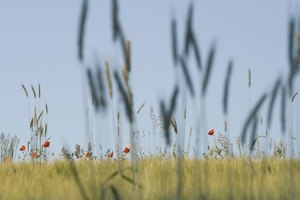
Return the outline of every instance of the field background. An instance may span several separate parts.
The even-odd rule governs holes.
[[[205,176],[203,169],[204,162],[196,163],[191,160],[186,160],[184,169],[185,173],[183,185],[183,199],[219,199],[297,199],[300,191],[300,173],[299,168],[300,163],[297,160],[293,165],[295,169],[293,176],[289,178],[289,167],[290,163],[282,160],[267,160],[264,162],[254,162],[252,170],[249,171],[247,160],[239,159],[232,160],[216,160],[206,161],[209,167],[206,173],[208,179],[204,180]],[[88,198],[100,199],[103,188],[107,188],[113,185],[119,194],[122,194],[122,199],[176,199],[176,170],[175,160],[150,159],[146,159],[138,164],[139,168],[138,179],[142,187],[136,192],[132,192],[132,185],[119,177],[115,177],[107,182],[109,175],[114,173],[117,169],[116,162],[109,161],[92,163],[83,161],[76,163],[77,168],[84,187],[88,193]],[[0,169],[2,185],[0,189],[2,199],[81,199],[81,194],[70,170],[68,163],[64,162],[55,162],[49,165],[35,165],[26,163],[18,164],[2,164]],[[114,197],[108,188],[106,199],[114,199]],[[124,168],[131,166],[128,162],[124,162]],[[292,178],[294,186],[289,185]],[[193,170],[196,164],[198,170]],[[124,174],[131,175],[128,171]]]
[[[295,1],[270,3],[255,1],[244,3],[239,2],[153,1],[146,3],[117,0],[98,2],[90,0],[71,2],[53,2],[43,3],[35,1],[31,3],[13,2],[0,3],[0,26],[4,27],[0,37],[0,64],[2,71],[0,75],[0,90],[3,94],[0,106],[0,161],[0,199],[194,199],[296,199],[300,194],[300,173],[298,133],[300,129],[299,121],[300,103],[298,95],[300,83],[300,4]]]

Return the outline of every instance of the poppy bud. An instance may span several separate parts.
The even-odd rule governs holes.
[[[25,151],[26,148],[25,145],[23,145],[20,147],[20,151]]]
[[[214,129],[211,129],[208,133],[208,135],[213,135],[214,133]]]
[[[123,151],[123,153],[127,154],[128,153],[130,152],[130,148],[129,147],[125,147]]]
[[[44,148],[46,148],[50,146],[50,141],[46,140],[48,141],[45,141],[45,143],[43,145]]]

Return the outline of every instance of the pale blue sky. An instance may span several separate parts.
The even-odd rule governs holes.
[[[34,0],[30,1],[0,1],[0,92],[1,96],[0,111],[0,132],[15,134],[21,138],[21,143],[25,143],[29,139],[27,109],[26,99],[21,88],[21,82],[27,86],[41,84],[43,100],[49,104],[49,133],[52,138],[54,148],[60,149],[65,142],[72,147],[75,143],[84,144],[84,120],[83,115],[80,65],[77,59],[77,41],[78,23],[81,4],[81,0],[43,2]],[[223,131],[223,119],[221,99],[224,79],[228,61],[232,58],[234,62],[234,67],[230,93],[229,114],[229,124],[232,137],[235,145],[234,136],[238,135],[241,130],[248,110],[248,91],[247,87],[248,65],[252,68],[253,85],[252,92],[252,103],[256,102],[264,91],[270,91],[277,77],[282,74],[286,77],[288,67],[287,56],[287,27],[289,14],[298,10],[294,2],[290,1],[262,1],[258,0],[248,1],[232,0],[228,1],[194,1],[194,27],[200,46],[202,58],[206,58],[209,48],[213,41],[217,41],[217,52],[207,98],[208,128],[213,128],[217,131]],[[176,16],[178,24],[180,47],[183,43],[183,32],[189,1],[160,0],[142,1],[133,0],[129,1],[120,0],[120,19],[126,35],[132,42],[132,67],[131,82],[134,93],[134,101],[137,108],[146,100],[146,106],[138,118],[138,126],[146,131],[151,130],[149,111],[151,105],[156,106],[158,101],[163,98],[167,99],[175,80],[175,74],[171,55],[170,22],[172,15]],[[102,61],[107,60],[114,64],[113,68],[120,64],[122,57],[118,47],[112,43],[110,0],[100,1],[91,0],[87,22],[85,42],[86,63],[91,65],[96,57]],[[277,138],[280,134],[278,104],[276,103],[273,125],[271,132]],[[104,139],[105,147],[112,148],[113,137],[105,133]],[[198,74],[193,60],[189,67],[192,71],[195,82]],[[102,129],[112,131],[111,120],[104,121]],[[296,82],[296,89],[299,90],[299,76]],[[300,113],[299,102],[295,108]],[[124,143],[130,141],[125,136]],[[267,112],[262,112],[265,119]],[[192,119],[187,126],[192,125]],[[295,119],[299,120],[299,113]],[[298,124],[297,132],[300,128]]]

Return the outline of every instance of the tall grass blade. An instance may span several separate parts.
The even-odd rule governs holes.
[[[298,93],[297,91],[293,96],[291,101],[294,102],[295,97],[299,94]]]
[[[41,98],[41,88],[39,83],[38,88],[38,97]]]
[[[170,107],[169,114],[171,116],[175,110],[176,106],[177,97],[179,92],[179,90],[178,86],[175,86],[175,88],[172,95]]]
[[[83,52],[84,50],[84,37],[85,31],[86,21],[88,10],[88,0],[83,0],[82,6],[81,8],[81,12],[79,26],[78,43],[78,58],[80,62],[82,62],[84,58]]]
[[[97,67],[97,76],[98,88],[100,92],[100,100],[99,98],[100,107],[101,105],[104,110],[106,107],[105,88],[103,78],[103,74],[102,69],[99,65],[99,67]]]
[[[290,95],[292,95],[294,86],[293,85],[293,80],[298,70],[299,58],[297,54],[299,50],[299,45],[296,41],[295,43],[295,36],[296,32],[295,30],[296,24],[295,26],[296,21],[294,17],[291,17],[289,21],[289,28],[288,49],[288,53],[290,69],[289,78],[288,77],[289,91]],[[297,43],[298,44],[298,48],[296,47]],[[296,51],[297,53],[294,52]]]
[[[139,114],[141,110],[142,110],[145,105],[145,101],[139,108],[137,112],[137,114]]]
[[[42,111],[39,116],[37,120],[37,124],[41,118],[43,114],[43,111]]]
[[[132,106],[131,104],[128,96],[123,86],[122,85],[121,80],[117,71],[114,71],[114,76],[120,93],[122,97],[123,101],[125,105],[126,113],[128,118],[131,123],[133,122]]]
[[[120,176],[125,180],[134,185],[139,186],[137,187],[142,188],[142,186],[134,181],[134,180],[128,177],[123,174]]]
[[[285,86],[282,87],[281,100],[281,116],[280,114],[281,128],[282,134],[285,134],[286,128],[286,90]]]
[[[259,110],[267,98],[267,94],[263,94],[262,96],[256,104],[255,106],[250,113],[247,118],[245,123],[244,124],[241,134],[241,137],[242,145],[244,145],[246,138],[246,136],[247,130],[252,121],[255,120],[256,117]]]
[[[171,144],[170,133],[169,129],[170,125],[170,118],[169,118],[167,110],[164,102],[162,100],[160,103],[160,109],[162,113],[163,119],[163,125],[164,133],[166,140],[167,145],[170,145]]]
[[[112,0],[112,13],[113,35],[113,40],[116,41],[116,40],[120,34],[120,28],[118,20],[118,13],[119,9],[118,8],[118,4],[117,0]]]
[[[257,116],[256,116],[253,122],[252,129],[252,131],[250,139],[250,152],[252,152],[254,148],[254,146],[257,140],[257,134],[258,120]]]
[[[96,109],[98,110],[100,102],[99,104],[99,102],[98,95],[97,97],[96,87],[93,80],[93,77],[91,69],[88,68],[87,71],[87,76],[90,90],[92,98],[92,100],[95,104]]]
[[[113,97],[113,89],[111,77],[110,72],[110,67],[108,63],[109,62],[105,62],[106,70],[106,78],[109,91],[109,95],[112,100]]]
[[[36,107],[34,111],[33,121],[33,125],[38,126],[38,125],[37,121],[38,123],[37,118]]]
[[[127,65],[125,65],[128,72],[128,74],[131,70],[131,45],[130,41],[127,40],[125,43],[125,52],[124,50],[125,54],[125,64]]]
[[[198,43],[196,37],[194,33],[192,33],[191,38],[191,42],[194,52],[197,65],[199,70],[201,70],[202,69],[201,58],[200,50],[198,46]]]
[[[281,78],[278,78],[276,82],[275,83],[273,90],[272,90],[270,102],[268,110],[267,123],[267,127],[269,128],[271,127],[271,123],[273,111],[274,106],[276,98],[280,88],[281,82]]]
[[[193,4],[190,4],[188,11],[188,15],[186,25],[185,46],[184,52],[186,57],[189,53],[189,49],[191,44],[192,36],[192,29],[193,13]]]
[[[69,166],[72,174],[75,180],[76,184],[83,199],[86,200],[90,199],[87,194],[85,189],[82,183],[77,170],[75,165],[73,161],[71,161],[73,160],[69,161]]]
[[[194,90],[193,83],[191,79],[191,77],[189,73],[185,59],[182,57],[180,57],[180,62],[183,72],[186,82],[192,97],[194,97]]]
[[[116,42],[119,37],[121,44],[123,52],[123,53],[125,60],[126,65],[129,60],[128,59],[126,63],[127,52],[126,41],[120,24],[118,16],[119,14],[118,0],[112,0],[112,15],[113,33],[113,41]],[[127,68],[129,67],[130,70],[130,66],[127,67]]]
[[[130,48],[130,42],[126,40],[126,42],[123,38],[122,40],[123,36],[122,35],[121,40],[124,58],[125,60],[125,66],[122,71],[125,82],[128,89],[129,89],[129,75],[131,68],[131,63],[130,58],[131,54],[130,50],[131,46]],[[124,41],[124,45],[123,43]]]
[[[171,123],[175,133],[177,134],[178,132],[177,123],[175,118],[174,117],[171,121]]]
[[[125,39],[118,16],[119,14],[118,0],[112,0],[112,15],[113,33],[113,41],[116,42],[118,38],[119,39],[121,44],[124,58],[126,66],[125,68],[127,71],[127,73],[129,73],[131,69],[131,50],[130,43]],[[128,80],[128,76],[126,80],[127,82]]]
[[[110,190],[112,192],[113,198],[115,200],[120,200],[122,199],[120,194],[116,188],[115,186],[111,185],[107,186],[104,186],[101,191],[101,198],[99,198],[103,200],[106,199],[107,190]]]
[[[177,28],[176,21],[173,17],[171,24],[171,31],[172,45],[172,49],[173,59],[175,66],[177,65],[178,61],[178,53],[177,38]]]
[[[292,16],[289,20],[289,28],[288,45],[288,54],[290,67],[291,69],[289,70],[293,70],[295,64],[294,59],[294,43],[295,27],[295,20]]]
[[[251,68],[249,65],[248,70],[248,87],[250,88],[252,83],[251,72]]]
[[[129,75],[128,70],[126,67],[122,69],[122,74],[125,81],[126,85],[127,86],[129,82]]]
[[[207,89],[211,73],[213,65],[213,63],[215,55],[215,44],[213,44],[210,50],[208,57],[206,68],[205,75],[203,80],[202,89],[202,96],[205,96],[206,94]]]
[[[119,171],[116,171],[112,173],[104,182],[106,184],[107,183],[119,174]]]
[[[48,126],[46,122],[45,127],[45,136],[47,136],[47,134]]]
[[[178,86],[176,86],[173,92],[172,96],[169,110],[167,110],[167,109],[164,102],[162,100],[160,103],[160,108],[162,113],[163,119],[163,125],[164,133],[166,140],[167,145],[170,145],[171,143],[170,132],[169,128],[170,128],[172,116],[174,111],[175,111],[177,98],[179,90]]]
[[[233,68],[233,63],[231,60],[228,65],[225,81],[223,93],[223,111],[225,115],[228,113],[228,102],[229,92],[229,88],[231,77],[232,72]]]
[[[46,103],[45,107],[47,115],[48,113],[48,107]]]
[[[112,173],[104,182],[104,184],[109,184],[107,183],[119,174],[122,174],[125,170],[132,169],[130,168],[125,168],[125,169],[118,171],[118,170]]]
[[[35,118],[32,118],[30,122],[30,129],[33,130],[33,119]]]
[[[294,85],[293,81],[296,74],[297,69],[295,68],[297,67],[292,66],[290,70],[288,79],[289,89],[289,93],[291,97],[292,94],[294,89]]]

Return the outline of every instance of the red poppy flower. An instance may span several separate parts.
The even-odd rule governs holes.
[[[90,151],[86,152],[86,155],[84,155],[88,158],[91,158],[92,153]]]
[[[112,158],[114,153],[113,151],[107,154],[108,158]]]
[[[45,143],[43,145],[44,148],[46,148],[50,146],[50,141],[46,140],[48,141],[45,141]]]
[[[20,151],[25,151],[26,148],[25,145],[23,145],[20,147]]]
[[[31,158],[34,159],[36,157],[37,153],[35,152],[34,151],[31,155]]]
[[[208,133],[208,135],[213,135],[214,133],[214,129],[211,129]]]
[[[130,148],[129,147],[125,147],[123,151],[123,153],[127,154],[128,153],[130,152]]]

